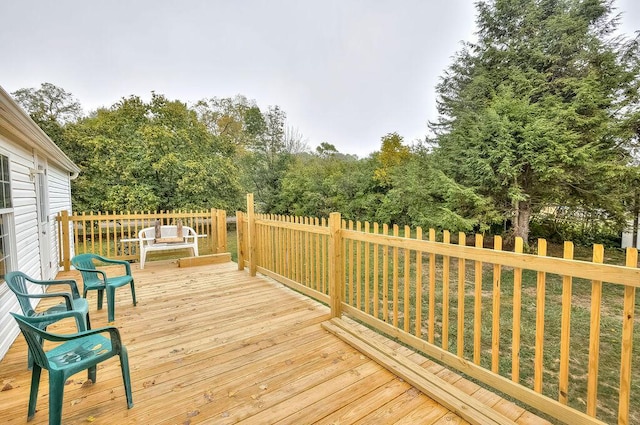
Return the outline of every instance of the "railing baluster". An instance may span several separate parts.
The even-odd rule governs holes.
[[[624,293],[622,328],[620,381],[618,419],[618,425],[629,425],[631,384],[632,378],[633,328],[634,330],[635,296],[635,288],[631,286],[626,286]],[[626,255],[626,267],[637,268],[638,260],[638,252],[636,248],[627,248]]]
[[[443,287],[442,294],[442,336],[441,345],[444,350],[449,351],[449,332],[450,288],[450,256],[443,256],[442,275],[442,283]],[[443,244],[450,244],[450,232],[446,230],[443,233]]]
[[[403,303],[404,309],[403,313],[404,317],[404,331],[409,333],[410,329],[410,282],[411,284],[410,262],[411,252],[408,248],[403,250],[404,258],[404,288]],[[404,230],[404,238],[410,238],[411,236],[410,227],[405,225]]]
[[[415,312],[416,317],[415,320],[415,334],[417,338],[422,336],[422,296],[423,291],[422,284],[422,258],[423,254],[422,251],[416,251],[416,273],[415,282],[416,280],[415,289],[416,287]],[[416,240],[422,240],[422,228],[417,226],[416,231]]]
[[[356,307],[361,310],[362,306],[362,277],[361,279],[362,271],[362,251],[361,242],[358,241],[356,247]],[[356,221],[356,231],[361,232],[362,230],[362,225],[360,221]]]
[[[379,280],[379,245],[376,243],[374,243],[373,248],[373,262],[374,260],[373,268],[373,313],[374,317],[379,318]],[[376,222],[374,222],[373,227],[373,233],[377,235],[379,232],[379,224]]]
[[[514,276],[513,314],[512,339],[512,369],[511,377],[513,382],[519,382],[520,378],[520,351],[521,329],[522,290],[522,268],[514,268],[513,274]],[[523,252],[524,245],[522,237],[515,237],[515,243],[514,252],[520,254]]]
[[[389,255],[388,248],[386,245],[382,247],[383,251],[383,294],[382,298],[383,306],[383,320],[388,323],[389,319],[388,302],[388,293],[389,289],[388,286],[389,280],[388,259]],[[388,225],[383,223],[383,235],[388,235]]]
[[[364,286],[365,291],[364,295],[365,301],[365,313],[370,314],[370,243],[365,241],[364,264],[364,275],[365,279]],[[364,226],[364,232],[368,234],[370,233],[370,223],[367,221],[365,221]]]
[[[493,295],[492,318],[492,364],[491,368],[493,373],[499,373],[500,349],[500,336],[501,284],[501,271],[502,269],[500,265],[495,264],[493,267]],[[494,236],[494,250],[498,251],[502,251],[502,238],[499,236]]]
[[[393,288],[392,292],[393,312],[393,320],[392,322],[394,327],[398,328],[398,313],[399,291],[399,248],[394,246],[392,252],[393,274]],[[393,236],[397,238],[399,235],[399,226],[396,224],[394,224],[393,229]]]
[[[465,290],[466,270],[466,266],[464,258],[458,258],[458,287],[457,316],[458,320],[457,339],[457,355],[462,358],[464,357],[464,347],[465,325]],[[463,232],[458,232],[458,243],[461,247],[466,245],[466,234]]]
[[[568,404],[568,389],[569,371],[570,333],[572,297],[572,277],[566,275],[562,277],[563,284],[562,297],[562,310],[560,348],[560,358],[558,398],[559,402],[563,404]],[[563,258],[568,259],[573,259],[574,251],[573,243],[565,241],[564,246]]]
[[[538,271],[537,273],[536,318],[535,352],[534,357],[534,391],[541,393],[543,381],[543,361],[544,353],[543,349],[544,341],[544,327],[545,307],[546,285],[546,273]],[[545,239],[538,239],[538,256],[546,256],[547,252],[547,244]]]
[[[481,319],[482,297],[482,268],[483,270],[482,262],[476,260],[474,263],[474,350],[473,361],[476,365],[480,365],[482,345],[481,340],[481,332],[482,326]],[[475,234],[475,248],[483,248],[483,236],[479,234]]]
[[[435,338],[435,303],[436,299],[435,295],[436,281],[436,256],[433,252],[429,254],[429,315],[428,338],[429,343],[434,344]],[[431,228],[429,230],[429,242],[435,242],[436,240],[435,229]]]
[[[589,349],[588,378],[587,381],[587,414],[595,417],[597,409],[597,397],[600,350],[600,331],[602,291],[602,281],[598,280],[592,280],[591,310]],[[604,246],[596,243],[593,247],[593,263],[602,263],[604,258]]]

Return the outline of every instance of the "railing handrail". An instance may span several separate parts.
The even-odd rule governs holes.
[[[185,221],[185,225],[195,228],[199,234],[205,234],[209,237],[199,241],[205,252],[218,253],[227,252],[227,223],[225,211],[212,208],[208,210],[180,210],[148,212],[75,212],[71,214],[66,210],[59,213],[56,218],[58,229],[60,266],[67,272],[70,268],[70,258],[72,253],[91,252],[112,258],[128,260],[138,259],[137,246],[134,242],[119,242],[128,239],[136,239],[141,228],[153,226],[156,220],[160,220],[166,224],[180,220]]]
[[[443,231],[443,242],[436,242],[435,231],[430,229],[427,240],[422,240],[422,231],[418,227],[416,238],[399,236],[398,226],[393,226],[393,234],[389,234],[389,226],[365,223],[342,222],[338,213],[333,213],[328,222],[317,218],[264,215],[252,213],[246,216],[238,212],[238,234],[239,268],[253,264],[256,270],[330,305],[334,317],[347,314],[439,360],[564,422],[602,424],[595,416],[598,399],[598,368],[601,339],[600,321],[603,283],[624,287],[624,306],[621,318],[620,378],[617,423],[629,424],[635,288],[640,286],[640,271],[637,267],[637,249],[628,248],[626,265],[603,264],[604,248],[595,244],[593,261],[574,260],[572,243],[565,243],[565,258],[546,256],[546,241],[540,239],[538,254],[522,254],[522,239],[516,240],[515,252],[503,251],[500,238],[496,237],[494,249],[484,248],[482,235],[476,235],[476,246],[465,246],[465,234],[459,234],[459,244],[451,244],[449,232]],[[514,278],[513,306],[520,307],[523,270],[538,274],[534,289],[535,321],[521,324],[520,312],[513,312],[513,322],[517,327],[532,326],[536,330],[533,386],[523,385],[518,372],[509,378],[499,373],[500,343],[500,317],[505,314],[500,305],[501,282],[506,272]],[[573,278],[586,280],[591,285],[590,334],[581,345],[588,346],[588,364],[584,371],[589,377],[586,390],[586,411],[571,408],[567,386],[570,357],[568,340],[571,320],[571,291]],[[455,311],[464,310],[465,297],[473,298],[473,323],[481,316],[493,312],[492,338],[490,367],[481,366],[475,324],[473,341],[467,340],[467,347],[474,345],[474,358],[464,357],[464,351],[452,352],[449,344],[445,342],[449,328],[464,332],[465,319],[445,326],[443,316],[449,316],[448,305],[455,300],[455,295],[449,293],[449,284],[458,285],[457,302],[463,304]],[[543,394],[542,382],[545,330],[545,297],[549,296],[546,283],[557,276],[562,280],[562,342],[560,350],[559,396],[557,401]],[[406,320],[408,300],[415,296],[425,303],[420,292],[409,292],[407,283],[423,276],[411,270],[422,266],[422,258],[429,263],[429,296],[442,289],[443,347],[434,344],[433,329],[436,323],[433,313],[438,306],[434,299],[429,299],[428,337],[422,337],[418,322],[423,320],[419,314]],[[488,313],[482,309],[482,278],[488,273],[493,273],[493,306]],[[505,355],[512,347],[517,359],[512,360],[512,367],[520,368],[520,329],[507,331],[513,333],[512,345],[502,349]],[[475,273],[475,281],[466,280],[467,266]],[[442,268],[437,283],[435,264],[438,257]],[[363,293],[369,291],[388,291],[384,295]],[[407,325],[415,320],[415,336]],[[457,272],[450,264],[455,258],[458,262]],[[466,294],[466,289],[474,287],[474,296]],[[248,210],[253,209],[252,198],[248,197]],[[384,313],[376,310],[378,304],[385,308]],[[483,273],[482,265],[493,267]],[[252,245],[246,235],[252,234]],[[372,303],[374,312],[367,311]],[[412,234],[407,225],[405,233]]]

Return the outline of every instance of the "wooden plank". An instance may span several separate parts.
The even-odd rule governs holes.
[[[389,251],[388,247],[383,245],[382,248],[383,253],[382,257],[383,265],[382,289],[383,293],[382,297],[383,309],[383,320],[388,323],[389,319],[389,309],[388,305],[389,299],[388,300],[389,294]],[[388,225],[383,223],[383,235],[388,235]]]
[[[362,242],[358,241],[356,247],[356,268],[355,266],[356,274],[356,306],[361,309],[363,309],[362,302]],[[361,233],[362,230],[362,224],[359,220],[356,224],[356,230]]]
[[[441,345],[444,350],[449,350],[449,320],[450,298],[450,256],[443,256],[442,259],[443,262],[442,267],[442,314]],[[446,230],[443,233],[443,244],[450,244],[450,232]]]
[[[542,393],[543,372],[544,340],[545,310],[546,288],[546,274],[540,270],[537,274],[536,301],[536,328],[534,354],[534,383],[533,387],[535,392]],[[545,239],[538,239],[538,256],[546,256],[547,252],[547,244]]]
[[[571,276],[563,276],[562,304],[561,334],[560,343],[560,356],[559,377],[558,400],[563,404],[567,404],[569,388],[570,336],[572,297],[572,280]],[[572,259],[574,254],[574,247],[572,242],[564,241],[564,247],[563,258]]]
[[[436,257],[434,253],[429,253],[429,308],[428,331],[428,339],[429,343],[434,344],[435,338],[435,321],[436,279]],[[431,228],[429,230],[429,241],[435,242],[436,238],[435,233],[435,229]]]
[[[622,331],[620,381],[619,397],[618,420],[618,425],[628,425],[629,423],[632,365],[634,317],[636,300],[635,293],[635,287],[625,286],[622,325]],[[638,252],[636,248],[627,248],[626,255],[626,265],[629,267],[637,267],[638,261]]]
[[[501,266],[494,263],[493,270],[493,282],[492,291],[493,295],[492,312],[492,327],[491,370],[495,373],[499,373],[500,347],[500,317],[501,281]],[[494,238],[494,251],[502,251],[502,238],[497,234]]]
[[[411,320],[410,307],[411,279],[411,264],[410,260],[411,256],[411,252],[405,249],[403,252],[404,260],[403,293],[403,317],[404,315],[403,327],[405,332],[410,332],[410,324]],[[410,227],[405,225],[404,229],[404,233],[405,237],[410,236]]]
[[[178,267],[188,267],[199,266],[209,264],[218,264],[231,261],[231,253],[222,253],[218,254],[203,255],[196,257],[187,257],[178,259]]]
[[[374,317],[379,318],[379,280],[380,282],[379,273],[379,245],[374,243],[373,246],[373,313]],[[373,233],[378,234],[379,232],[379,224],[376,222],[374,222],[373,227]]]
[[[519,383],[520,379],[520,351],[521,329],[522,292],[522,268],[515,268],[513,272],[514,276],[513,312],[512,339],[512,356],[511,360],[512,364],[512,370],[511,377],[512,381]],[[522,237],[516,237],[515,240],[514,252],[522,254],[524,245]]]
[[[398,247],[392,247],[392,258],[393,267],[392,278],[392,293],[393,315],[392,322],[394,327],[398,327],[399,314],[398,312],[399,304],[399,248]],[[393,226],[393,233],[394,237],[399,237],[399,227],[396,223]]]
[[[346,419],[340,423],[354,423],[373,411],[394,421],[409,418],[432,407],[432,402],[364,355],[322,329],[320,323],[330,318],[330,309],[263,276],[252,277],[232,263],[177,269],[173,261],[159,261],[147,270],[132,267],[136,279],[139,305],[132,307],[129,291],[116,291],[116,322],[129,352],[135,407],[127,410],[117,359],[105,362],[98,372],[98,383],[85,387],[86,374],[74,375],[65,387],[64,423],[91,423],[95,425],[118,423],[230,423],[265,416],[277,423],[309,423],[321,416]],[[31,374],[26,370],[25,343],[20,337],[0,363],[0,382],[12,384],[13,389],[0,392],[0,423],[24,423]],[[391,351],[405,355],[412,363],[425,362],[424,358],[372,331],[373,340],[384,343]],[[47,424],[47,375],[43,374],[37,412],[32,424]],[[92,323],[97,328],[107,323],[106,309],[95,311],[95,293],[89,297]],[[425,367],[458,384],[463,380],[429,361]],[[51,325],[51,331],[62,333],[71,328],[71,322]],[[461,420],[447,412],[443,417],[457,424]],[[497,397],[477,390],[472,397]],[[393,406],[394,413],[384,416],[384,406]],[[79,278],[76,271],[58,276]]]
[[[478,260],[475,260],[474,265],[474,341],[473,348],[474,346],[473,362],[477,365],[479,365],[481,360],[482,343],[481,334],[482,324],[481,320],[482,308],[482,262]],[[483,236],[480,234],[475,234],[475,246],[480,249],[483,245]]]
[[[419,241],[407,238],[395,238],[391,236],[367,234],[344,230],[344,237],[356,240],[373,242],[393,248],[407,249],[464,259],[477,261],[509,267],[525,269],[560,275],[570,275],[576,278],[583,278],[589,280],[599,280],[611,283],[636,287],[640,287],[640,269],[622,266],[542,256],[535,256],[504,251],[498,251],[468,246],[464,247],[456,245],[427,241]]]
[[[388,401],[396,398],[409,389],[409,384],[398,379],[393,379],[385,384],[375,388],[375,383],[371,386],[372,391],[348,405],[342,407],[319,419],[313,423],[316,425],[352,424],[363,418],[373,410],[385,405]]]
[[[333,319],[329,322],[323,323],[323,327],[333,333],[399,376],[406,380],[439,403],[462,417],[474,425],[487,424],[514,424],[514,422],[506,418],[474,399],[440,378],[426,372],[420,367],[396,354],[387,347],[372,340],[362,340],[354,329],[350,328],[345,322],[338,319]]]
[[[587,390],[587,414],[595,417],[597,408],[597,392],[598,386],[600,342],[601,311],[602,307],[602,281],[598,280],[592,280],[591,308],[589,350]],[[593,247],[593,263],[602,263],[604,258],[604,246],[596,243]]]
[[[464,357],[464,345],[465,323],[465,292],[466,272],[465,259],[458,259],[458,288],[457,311],[458,324],[457,329],[457,355],[460,357]],[[462,246],[466,246],[466,234],[463,232],[458,232],[458,244]]]
[[[512,396],[532,407],[548,414],[566,423],[579,423],[583,425],[604,425],[604,422],[562,404],[521,385],[515,383],[509,379],[493,373],[479,365],[460,358],[456,355],[430,343],[398,329],[385,322],[375,319],[355,309],[343,305],[344,313],[353,317],[372,328],[378,330],[386,335],[420,351],[469,376],[479,380],[489,386]]]
[[[365,313],[369,314],[371,307],[371,301],[370,276],[371,272],[370,267],[370,243],[366,242],[364,252],[364,278],[365,276],[364,285],[364,309]],[[364,224],[364,231],[369,234],[370,231],[370,224],[367,220]]]
[[[422,253],[416,251],[416,267],[415,278],[416,282],[415,286],[416,290],[415,311],[416,318],[415,319],[415,334],[418,338],[422,336],[422,321],[423,285],[422,278],[423,274],[422,265]],[[421,227],[417,227],[416,232],[416,239],[421,240],[423,236]]]

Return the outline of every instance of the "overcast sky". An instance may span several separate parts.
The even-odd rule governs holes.
[[[435,119],[435,85],[463,41],[472,39],[475,29],[475,9],[472,0],[321,0],[317,1],[279,0],[188,0],[174,1],[0,0],[0,44],[2,51],[0,65],[0,86],[9,92],[50,82],[71,92],[87,110],[111,106],[121,98],[136,95],[148,100],[152,91],[190,104],[204,98],[244,95],[263,109],[270,105],[279,105],[287,114],[288,124],[299,131],[312,149],[322,142],[333,143],[340,152],[365,156],[380,148],[380,140],[387,133],[398,132],[408,144],[427,135],[427,121]],[[622,13],[622,31],[630,35],[640,28],[640,0],[620,0],[615,2]]]

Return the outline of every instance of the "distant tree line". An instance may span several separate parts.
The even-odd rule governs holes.
[[[72,186],[73,209],[130,211],[210,208],[243,209],[245,192],[254,192],[261,212],[321,217],[338,210],[345,218],[471,232],[490,232],[526,238],[537,236],[590,243],[618,236],[628,219],[640,211],[636,154],[640,133],[640,53],[637,40],[614,35],[619,20],[611,0],[494,0],[477,2],[477,41],[465,43],[443,75],[437,88],[439,116],[431,125],[431,135],[409,145],[395,131],[380,138],[380,149],[364,159],[341,153],[328,141],[311,150],[300,133],[287,124],[285,112],[276,105],[263,110],[244,96],[205,99],[191,105],[153,93],[148,103],[134,95],[84,116],[80,103],[67,91],[48,83],[16,91],[13,96],[83,171]]]

